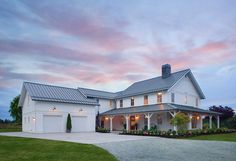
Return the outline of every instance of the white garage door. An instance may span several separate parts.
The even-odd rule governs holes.
[[[87,126],[87,122],[88,120],[86,116],[72,116],[72,132],[86,132],[88,128]]]
[[[63,126],[62,115],[44,115],[43,118],[43,129],[45,133],[63,132]]]

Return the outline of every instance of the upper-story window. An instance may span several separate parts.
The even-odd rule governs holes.
[[[132,97],[131,100],[131,106],[134,106],[134,97]]]
[[[162,93],[158,92],[160,93],[157,93],[157,103],[162,103]]]
[[[184,100],[185,104],[187,104],[187,94],[186,92]]]
[[[96,99],[97,103],[99,103],[99,99],[98,98]]]
[[[171,102],[174,103],[175,101],[175,94],[173,93],[171,93]]]
[[[120,107],[123,107],[123,100],[121,98],[120,103]]]
[[[195,104],[197,108],[199,104],[199,101],[197,97],[196,99],[196,103]]]
[[[111,108],[113,104],[112,100],[110,100],[109,105]]]
[[[148,105],[148,95],[144,95],[144,105]]]

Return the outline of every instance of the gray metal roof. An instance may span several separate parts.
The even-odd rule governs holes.
[[[162,76],[157,77],[150,79],[145,80],[133,83],[133,84],[123,91],[117,96],[117,98],[121,98],[129,96],[137,95],[146,93],[159,91],[166,90],[167,90],[173,86],[176,82],[190,71],[190,69],[186,69],[178,72],[173,73],[168,77],[164,79]]]
[[[56,102],[71,103],[80,104],[97,105],[97,103],[95,100],[86,98],[78,89],[69,88],[56,86],[41,84],[29,82],[24,82],[23,85],[23,89],[25,88],[33,100],[38,101],[49,101]]]
[[[107,99],[114,99],[117,94],[115,93],[104,91],[92,89],[84,88],[80,88],[79,86],[78,90],[88,97],[102,98]]]
[[[219,113],[211,111],[198,108],[197,108],[190,106],[186,106],[171,104],[165,103],[163,104],[158,104],[150,105],[140,106],[124,108],[113,109],[103,113],[101,113],[102,116],[111,115],[118,115],[133,114],[144,113],[153,112],[170,111],[178,110],[181,111],[194,112],[210,114],[219,114]]]
[[[169,90],[173,85],[177,83],[177,81],[184,77],[184,76],[188,75],[193,84],[197,91],[200,97],[200,98],[204,99],[205,97],[202,91],[194,77],[190,69],[185,69],[187,70],[184,70],[172,73],[171,74],[170,76],[166,78],[162,78],[162,76],[157,77],[137,82],[134,83],[126,89],[122,91],[114,93],[110,92],[96,90],[92,89],[82,88],[78,88],[82,93],[88,97],[102,98],[109,99],[116,99],[133,96],[153,92]]]

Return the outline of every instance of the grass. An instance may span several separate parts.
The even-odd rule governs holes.
[[[222,134],[206,135],[196,136],[188,138],[186,139],[197,140],[206,140],[221,141],[225,141],[236,142],[236,133],[230,133],[226,134]]]
[[[94,145],[74,143],[58,141],[54,141],[38,139],[13,137],[0,136],[0,160],[3,161],[116,161],[116,158],[105,150],[101,148]]]
[[[19,132],[23,130],[20,128],[0,128],[0,132]]]

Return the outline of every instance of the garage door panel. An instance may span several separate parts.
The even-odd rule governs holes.
[[[88,117],[84,116],[72,116],[72,132],[86,132],[87,130],[87,125]]]
[[[45,133],[50,133],[63,132],[63,119],[62,115],[44,115],[43,118],[43,129]]]

